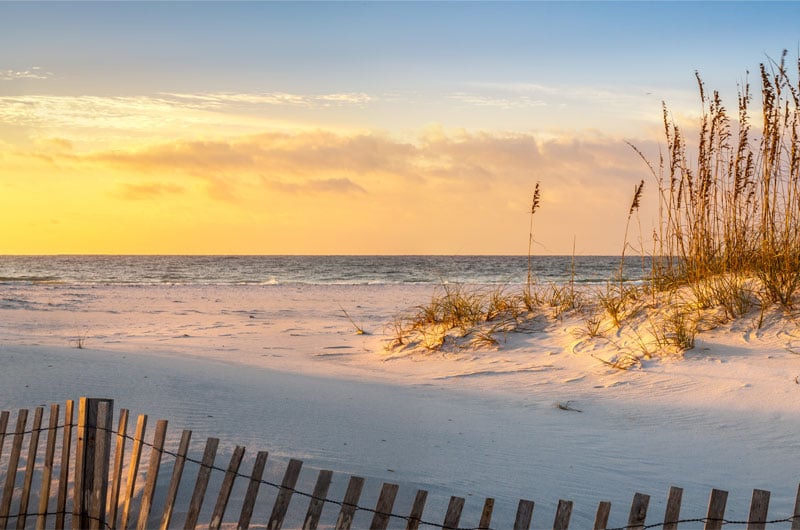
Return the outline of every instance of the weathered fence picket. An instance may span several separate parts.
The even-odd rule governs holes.
[[[605,530],[608,525],[608,520],[610,515],[611,503],[607,501],[601,501],[598,506],[597,512],[595,517],[594,530]]]
[[[106,518],[106,507],[109,470],[110,442],[111,438],[113,413],[113,401],[99,400],[95,404],[93,400],[89,400],[88,412],[90,416],[87,427],[90,431],[87,435],[88,442],[86,447],[87,457],[84,463],[87,480],[91,480],[91,484],[87,488],[90,494],[88,501],[90,520],[90,530],[100,530],[105,528]]]
[[[221,526],[224,515],[237,473],[245,452],[245,448],[241,446],[236,446],[232,456],[221,487],[212,515],[211,521],[209,525],[209,530],[218,530]]]
[[[559,500],[555,518],[553,528],[553,530],[568,530],[570,520],[573,506],[572,501],[563,500]]]
[[[17,520],[17,530],[24,530],[30,497],[34,470],[34,466],[38,449],[39,438],[43,414],[43,407],[37,407],[34,412],[34,418],[31,430],[23,487],[21,495]]]
[[[238,524],[238,528],[242,530],[248,530],[251,519],[260,487],[263,474],[268,457],[268,452],[262,451],[257,453],[256,459],[250,475],[250,479],[240,515]]]
[[[338,507],[335,529],[350,530],[358,510],[371,516],[370,529],[437,527],[452,530],[464,527],[490,530],[496,500],[486,497],[477,526],[462,523],[466,498],[452,495],[442,519],[423,515],[429,492],[418,489],[407,516],[394,511],[400,486],[384,482],[374,508],[358,505],[366,480],[351,476],[341,502],[328,496],[335,478],[332,470],[319,470],[312,493],[296,490],[304,462],[292,459],[287,463],[280,485],[263,480],[268,452],[257,452],[250,474],[240,473],[246,449],[236,445],[225,470],[215,465],[219,439],[207,438],[201,462],[190,457],[191,430],[183,430],[176,453],[165,449],[168,421],[158,420],[151,442],[146,441],[147,416],[139,415],[134,436],[127,435],[129,410],[120,409],[118,429],[113,431],[113,400],[80,398],[73,445],[73,400],[64,406],[63,425],[59,425],[60,406],[52,405],[44,428],[44,407],[34,408],[31,428],[27,428],[29,409],[18,410],[13,433],[6,432],[12,415],[7,411],[0,412],[0,457],[4,454],[6,437],[11,439],[0,501],[0,530],[12,527],[21,530],[32,527],[34,515],[36,530],[51,528],[128,529],[135,504],[137,509],[136,530],[148,529],[155,519],[162,530],[173,527],[175,512],[185,514],[183,528],[197,528],[213,471],[222,473],[214,484],[216,501],[206,522],[211,530],[232,524],[231,514],[226,518],[236,480],[240,477],[249,479],[238,513],[237,529],[249,529],[262,485],[268,484],[276,493],[267,524],[269,530],[279,530],[287,523],[308,530],[316,530],[322,523],[326,504]],[[770,491],[753,489],[746,526],[747,530],[766,530],[773,522],[791,523],[792,530],[800,530],[800,485],[792,515],[778,520],[769,520]],[[724,521],[728,491],[712,489],[706,514],[702,519],[707,530],[721,529],[728,522]],[[646,523],[650,495],[634,494],[625,529],[640,530],[656,526]],[[677,530],[681,521],[682,488],[670,487],[661,529]],[[534,501],[523,499],[518,502],[513,529],[530,530],[533,521]],[[553,530],[569,530],[574,502],[559,499],[552,523]],[[181,508],[177,505],[186,462],[198,465],[194,483],[183,487],[192,491],[188,504]],[[604,500],[597,507],[593,529],[607,530],[612,504]],[[168,487],[157,488],[164,456],[171,458],[172,472]],[[144,446],[149,448],[148,467],[143,474],[144,485],[136,486]],[[298,500],[289,518],[290,503],[298,497],[309,499],[302,519]],[[43,431],[47,432],[43,457],[39,448]],[[60,461],[55,458],[59,437],[62,441]],[[72,506],[68,506],[67,492],[72,488]],[[154,507],[163,503],[162,513],[152,513]],[[24,470],[19,471],[25,446]],[[122,478],[127,468],[127,480],[123,489]],[[56,509],[49,510],[52,496]],[[74,459],[72,478],[69,468]]]
[[[461,497],[452,496],[449,503],[444,520],[443,527],[446,530],[454,530],[458,528],[463,508],[465,503],[465,499]]]
[[[724,515],[726,507],[728,492],[723,490],[713,489],[710,495],[707,516],[707,520],[703,530],[720,530],[722,527]]]
[[[797,497],[795,497],[794,506],[794,512],[792,515],[792,530],[800,530],[800,486],[797,486]]]
[[[380,495],[376,505],[372,522],[370,526],[371,530],[385,530],[388,526],[389,521],[394,503],[399,488],[398,484],[384,483],[382,487]]]
[[[678,526],[677,522],[680,518],[680,511],[683,491],[682,488],[672,486],[669,491],[665,513],[663,528],[663,530],[677,530]]]
[[[333,472],[329,470],[320,470],[315,486],[303,524],[303,530],[316,530],[324,507],[324,499],[327,498],[328,491],[333,477]]]
[[[119,423],[117,433],[116,445],[110,495],[108,501],[108,512],[107,521],[112,530],[116,529],[116,522],[119,505],[120,490],[122,482],[128,419],[129,411],[126,408],[120,409]]]
[[[75,467],[73,479],[73,501],[72,528],[88,528],[84,518],[89,513],[84,511],[84,474],[83,469],[85,449],[84,451],[85,442],[86,428],[85,424],[87,417],[86,404],[86,398],[82,397],[79,401],[78,408],[77,433],[75,459]]]
[[[181,439],[174,464],[173,471],[169,487],[166,496],[164,508],[161,520],[160,529],[165,530],[169,527],[174,509],[175,504],[189,447],[192,432],[189,430],[184,430]]]
[[[166,436],[167,424],[167,420],[159,420],[157,423],[152,446],[151,446],[149,467],[146,476],[146,481],[140,505],[140,511],[137,526],[137,530],[146,530],[154,493],[156,487],[164,444]]]
[[[64,431],[62,444],[61,463],[61,467],[59,475],[59,485],[56,512],[56,519],[55,526],[58,530],[64,528],[64,524],[66,513],[66,505],[69,483],[69,471],[71,458],[72,436],[72,427],[74,415],[74,400],[68,400],[65,407],[64,422]]]
[[[2,457],[4,444],[5,440],[6,432],[9,416],[10,415],[9,411],[2,411],[0,414],[0,458]]]
[[[7,528],[15,484],[17,471],[24,435],[25,428],[27,424],[28,409],[21,409],[18,413],[16,427],[12,444],[12,448],[6,473],[6,478],[2,496],[0,499],[0,528],[4,530]]]
[[[770,492],[765,490],[755,489],[753,493],[750,512],[748,518],[747,530],[765,530],[766,526],[767,515],[770,497]]]
[[[632,530],[642,530],[645,524],[646,516],[650,498],[648,495],[643,494],[636,492],[631,507],[627,527]]]
[[[280,530],[283,524],[300,472],[302,466],[302,462],[298,460],[292,459],[289,463],[286,471],[267,526],[268,530]]]
[[[415,497],[406,526],[406,530],[418,530],[423,514],[424,509],[427,499],[428,492],[425,490],[417,490]]]
[[[52,404],[50,410],[45,455],[45,460],[43,465],[42,476],[39,495],[38,514],[35,526],[36,530],[44,530],[46,526],[48,502],[50,497],[50,490],[52,479],[52,474],[54,463],[57,434],[58,419],[60,408],[58,404]]]
[[[202,461],[193,492],[184,526],[184,530],[190,530],[195,528],[199,517],[211,472],[219,442],[218,438],[207,438]]]
[[[350,530],[354,516],[363,487],[365,480],[360,477],[354,476],[350,478],[337,521],[336,523],[335,530]]]
[[[524,500],[519,500],[517,512],[514,524],[514,530],[528,530],[531,525],[534,507],[534,501]]]
[[[488,530],[491,526],[491,520],[494,507],[495,499],[493,498],[486,498],[484,504],[481,514],[480,521],[479,520],[478,530]]]
[[[139,415],[135,432],[128,473],[128,477],[125,490],[123,495],[122,506],[121,520],[118,527],[123,530],[127,530],[130,515],[131,505],[133,499],[140,461],[147,421],[147,415]],[[114,528],[114,523],[112,520],[112,528]]]
[[[794,510],[791,530],[800,530],[800,484],[798,488]]]

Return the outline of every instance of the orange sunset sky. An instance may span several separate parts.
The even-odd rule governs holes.
[[[624,142],[633,142],[657,164],[662,131],[661,104],[665,100],[675,119],[690,131],[700,111],[694,76],[695,69],[735,107],[736,86],[762,62],[788,48],[793,55],[800,41],[800,3],[685,2],[258,3],[30,3],[2,2],[0,12],[0,254],[524,254],[527,250],[530,197],[536,181],[542,182],[542,205],[535,218],[536,253],[571,254],[574,238],[578,254],[618,254],[634,184],[644,178],[646,198],[640,216],[646,240],[655,220],[655,185],[644,163]]]

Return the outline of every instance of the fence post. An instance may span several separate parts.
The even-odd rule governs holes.
[[[667,504],[664,519],[663,530],[678,530],[678,522],[680,518],[680,512],[683,490],[682,488],[672,486],[669,491]]]
[[[792,522],[791,530],[800,530],[800,486],[798,486],[798,489],[795,504],[793,517]]]
[[[534,507],[534,502],[526,499],[522,499],[519,501],[514,526],[514,530],[529,530],[531,524]]]
[[[478,530],[489,530],[494,506],[495,500],[494,498],[486,498],[484,504],[478,528]]]
[[[554,530],[568,530],[574,502],[565,500],[559,500],[556,514],[553,527]]]
[[[14,434],[11,453],[9,459],[2,496],[2,501],[0,501],[0,529],[6,530],[10,513],[10,509],[15,488],[15,482],[20,455],[27,423],[28,409],[20,409],[18,413],[16,427]]]
[[[712,489],[710,497],[704,530],[722,530],[724,511],[725,513],[728,492],[723,490]]]
[[[608,501],[601,501],[598,505],[595,520],[594,526],[594,530],[604,530],[607,528],[609,516],[610,515],[611,503]]]
[[[754,489],[752,499],[750,511],[748,518],[747,530],[765,530],[771,493],[768,491],[758,489]]]
[[[55,530],[63,530],[65,525],[67,495],[68,495],[70,459],[72,444],[72,436],[74,413],[74,400],[67,400],[65,404],[64,417],[64,427],[59,476],[58,494],[56,507]]]
[[[637,492],[634,496],[632,503],[628,521],[626,528],[637,530],[642,530],[646,522],[646,518],[650,497],[649,495],[642,494]]]
[[[73,526],[79,528],[105,528],[106,499],[109,474],[109,462],[113,412],[113,399],[81,397],[79,404],[78,437],[76,448],[76,461],[75,496],[76,512],[73,518]]]

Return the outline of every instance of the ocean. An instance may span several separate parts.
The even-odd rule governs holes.
[[[490,284],[509,285],[526,283],[528,271],[528,256],[175,256],[58,255],[54,256],[0,256],[0,284],[133,285],[320,285],[441,284]],[[531,261],[533,278],[538,283],[563,283],[573,278],[577,284],[602,284],[619,276],[620,256],[575,256],[559,256],[532,256]],[[650,273],[650,258],[627,256],[623,276],[628,281],[639,282]]]

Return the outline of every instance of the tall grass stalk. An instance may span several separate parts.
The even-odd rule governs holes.
[[[621,286],[623,279],[624,261],[626,249],[628,245],[628,234],[631,218],[635,212],[639,210],[642,193],[644,185],[644,179],[634,188],[634,195],[629,210],[626,223],[619,269],[619,281]]]
[[[528,290],[530,290],[532,283],[532,256],[533,234],[533,227],[534,215],[540,204],[540,183],[537,182],[534,189],[530,214],[530,223],[528,247],[528,260],[527,283]]]
[[[759,67],[761,124],[752,123],[750,106],[754,98],[748,81],[739,87],[735,114],[729,113],[718,91],[709,92],[698,73],[696,77],[702,111],[696,145],[689,142],[664,105],[663,121],[667,155],[660,158],[658,173],[647,163],[658,183],[659,201],[659,226],[657,230],[657,259],[653,260],[653,276],[664,283],[697,283],[718,275],[758,277],[769,301],[790,306],[800,287],[800,80],[800,58],[791,73],[785,51],[778,61],[768,60]]]

